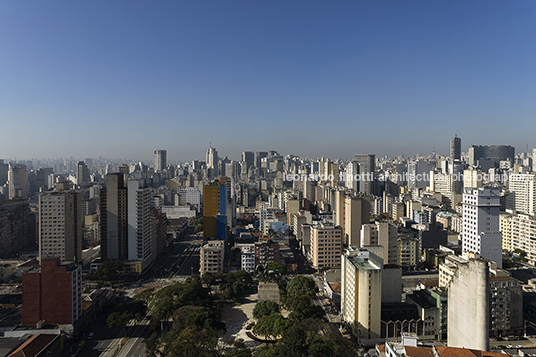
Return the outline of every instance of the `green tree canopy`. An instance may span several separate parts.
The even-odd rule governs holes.
[[[253,311],[253,317],[257,319],[260,319],[261,317],[270,315],[274,313],[279,313],[280,309],[279,304],[273,301],[269,300],[264,300],[256,303],[256,304]]]
[[[106,261],[101,265],[100,265],[96,271],[88,276],[88,279],[93,280],[109,281],[113,280],[117,280],[120,274],[120,273],[124,272],[124,264],[119,260],[115,260],[111,259]]]
[[[288,283],[287,287],[287,291],[288,295],[293,296],[308,296],[309,298],[313,296],[318,292],[318,288],[315,282],[311,279],[300,275],[295,277]]]
[[[284,334],[287,329],[292,325],[291,321],[285,318],[279,313],[273,313],[273,314],[261,317],[257,322],[253,328],[253,331],[255,334],[264,336],[268,338],[276,338]]]
[[[285,273],[286,273],[286,267],[280,263],[278,262],[274,262],[267,265],[266,268],[268,271],[272,271],[276,272],[281,275]]]

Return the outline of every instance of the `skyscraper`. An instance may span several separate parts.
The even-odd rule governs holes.
[[[463,196],[463,213],[462,248],[462,252],[475,252],[484,258],[496,262],[500,269],[502,266],[502,234],[499,229],[500,192],[498,188],[479,188],[477,189],[465,189]]]
[[[0,159],[0,186],[2,186],[7,182],[8,178],[8,167],[9,165],[5,163],[3,159]]]
[[[455,137],[451,139],[450,144],[450,157],[451,161],[461,160],[461,138],[457,137],[457,135],[455,135]]]
[[[255,164],[258,169],[262,168],[261,167],[261,162],[262,158],[268,157],[268,152],[256,152],[255,159]]]
[[[76,184],[80,186],[84,183],[86,183],[90,180],[88,167],[87,166],[84,161],[79,161],[77,162],[76,171]]]
[[[536,174],[531,173],[529,174],[512,174],[509,176],[508,187],[513,196],[512,199],[513,204],[510,205],[518,212],[533,215],[536,213]]]
[[[249,151],[246,151],[242,152],[242,161],[246,163],[248,169],[253,166],[255,165],[255,155],[253,152]]]
[[[167,151],[165,150],[155,150],[154,153],[155,157],[154,158],[154,168],[156,172],[162,171],[166,168],[167,164]]]
[[[470,259],[467,261],[460,260],[456,270],[453,275],[448,290],[448,346],[487,351],[489,347],[490,303],[490,292],[488,264],[484,259]]]
[[[219,174],[219,170],[218,172],[219,166],[219,159],[217,150],[211,146],[210,146],[208,150],[207,149],[206,159],[207,169],[211,169],[212,171],[212,177],[218,176]]]
[[[131,263],[131,269],[139,273],[143,272],[155,259],[158,251],[157,240],[157,226],[153,211],[151,209],[151,201],[152,197],[150,187],[145,187],[142,180],[129,180],[127,188],[127,197],[128,206],[127,210],[128,224],[127,230],[128,240],[128,259]]]
[[[22,164],[14,164],[10,163],[8,171],[8,179],[9,199],[13,199],[15,197],[19,197],[23,199],[27,199],[29,194],[29,188],[27,170],[26,165]]]
[[[128,260],[127,215],[127,189],[125,185],[123,173],[111,173],[106,176],[106,188],[101,189],[100,197],[101,203],[100,211],[101,237],[101,256],[104,260],[111,259]]]
[[[380,338],[381,334],[381,313],[382,291],[382,280],[383,262],[381,258],[364,249],[357,250],[355,247],[349,247],[347,251],[341,256],[341,313],[344,320],[350,324],[354,334],[365,340],[372,340]]]
[[[39,259],[54,258],[58,258],[62,261],[66,261],[81,262],[82,258],[81,195],[79,191],[70,190],[64,191],[49,192],[40,194],[38,203],[39,209],[38,224],[39,222]]]
[[[376,193],[374,191],[375,183],[374,175],[375,171],[375,154],[356,154],[353,161],[357,162],[359,165],[360,178],[359,187],[359,192],[365,195],[372,195]]]
[[[495,165],[495,167],[499,167],[500,161],[505,161],[509,160],[513,166],[515,153],[515,148],[511,146],[499,145],[486,146],[476,145],[471,145],[469,148],[469,164],[474,166],[479,165],[478,161],[483,159],[492,161]]]

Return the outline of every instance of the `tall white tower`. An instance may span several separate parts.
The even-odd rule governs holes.
[[[463,214],[462,243],[462,252],[475,252],[481,255],[482,257],[496,262],[499,268],[502,268],[502,234],[499,229],[500,196],[500,192],[498,188],[475,188],[464,190],[463,199]]]
[[[218,169],[218,164],[219,160],[217,150],[210,145],[208,151],[207,149],[206,159],[207,167],[208,169],[212,169],[213,171],[214,176],[216,176],[219,174]]]

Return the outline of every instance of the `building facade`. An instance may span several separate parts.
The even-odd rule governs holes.
[[[211,273],[223,272],[224,254],[224,245],[223,241],[217,240],[212,240],[203,245],[200,250],[200,275],[206,272]]]
[[[480,188],[478,189],[465,189],[463,196],[463,227],[461,235],[463,252],[474,252],[480,254],[483,258],[491,260],[497,263],[499,267],[502,267],[502,235],[499,229],[500,192],[498,188]]]
[[[128,241],[127,226],[128,222],[127,211],[127,189],[123,173],[111,173],[106,176],[106,188],[101,189],[100,196],[100,224],[101,246],[101,256],[104,260],[111,259],[128,260]]]
[[[382,290],[382,279],[383,261],[375,255],[364,249],[357,250],[351,247],[342,255],[341,270],[341,313],[345,322],[351,326],[352,331],[361,341],[366,340],[374,340],[381,337],[381,312]]]
[[[24,273],[22,279],[23,292],[22,295],[23,300],[22,323],[25,325],[33,325],[43,320],[48,324],[55,324],[73,326],[82,315],[82,280],[81,267],[74,264],[60,265],[58,259],[42,259],[40,271]]]
[[[70,190],[68,191],[59,191],[43,193],[39,195],[38,206],[39,210],[38,217],[38,225],[39,259],[54,258],[58,258],[62,261],[81,262],[82,258],[82,221],[84,217],[81,216],[81,193],[78,191]]]
[[[326,267],[337,268],[341,267],[342,239],[342,228],[339,226],[335,226],[332,224],[322,223],[311,227],[309,259],[313,267],[319,269]]]

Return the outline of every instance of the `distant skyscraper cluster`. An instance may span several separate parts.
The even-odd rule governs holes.
[[[37,249],[42,271],[24,276],[28,287],[23,294],[33,294],[39,281],[51,289],[57,285],[51,280],[73,278],[73,283],[61,289],[78,293],[79,264],[94,268],[108,260],[121,260],[126,267],[124,273],[136,280],[152,268],[162,252],[191,225],[202,239],[199,264],[192,267],[194,273],[223,272],[234,268],[254,272],[278,261],[291,273],[325,271],[325,292],[340,309],[340,315],[359,343],[370,345],[404,337],[445,341],[449,346],[488,350],[488,336],[520,335],[524,333],[523,314],[536,314],[523,309],[524,293],[516,272],[501,269],[518,260],[530,266],[536,266],[536,195],[535,152],[516,153],[513,147],[505,145],[470,145],[462,152],[461,138],[456,135],[450,141],[450,155],[379,157],[372,153],[357,154],[349,158],[304,158],[272,150],[243,152],[235,159],[227,157],[210,144],[205,159],[178,164],[167,156],[167,150],[154,150],[154,162],[75,158],[37,162],[0,162],[0,252],[5,259],[16,256],[29,249]],[[49,301],[30,298],[34,307],[24,312],[25,320],[34,324],[37,314]],[[71,316],[55,315],[48,318],[71,322],[79,317],[77,310]],[[85,249],[100,246],[100,255],[84,255]],[[79,295],[70,295],[69,304],[78,304]],[[308,263],[305,267],[297,255],[298,250]]]

